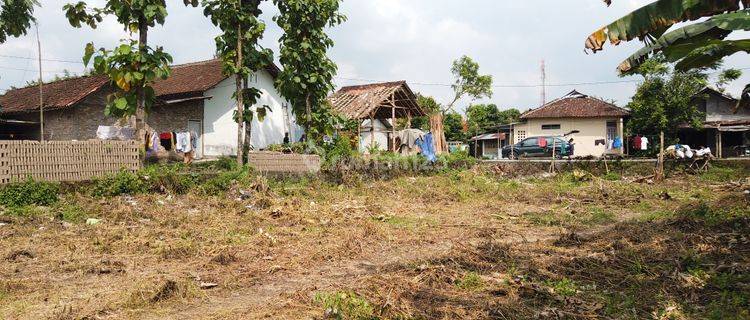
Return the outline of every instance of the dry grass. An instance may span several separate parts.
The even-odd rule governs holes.
[[[467,171],[362,183],[355,186],[335,185],[311,178],[292,181],[255,181],[251,192],[237,185],[224,195],[170,195],[156,194],[98,199],[75,193],[64,194],[61,206],[39,209],[24,217],[0,215],[0,267],[0,319],[163,318],[181,319],[320,318],[325,316],[362,319],[551,318],[631,318],[660,317],[668,313],[687,317],[709,316],[721,309],[748,318],[746,295],[732,295],[738,290],[747,290],[749,279],[748,204],[738,191],[708,188],[727,182],[689,177],[675,178],[660,186],[596,179],[581,182],[566,174],[551,178],[508,180],[484,173]],[[87,218],[101,218],[100,224],[86,225]],[[740,170],[733,176],[748,176]]]

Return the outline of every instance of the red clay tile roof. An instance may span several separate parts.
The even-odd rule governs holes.
[[[398,112],[400,117],[405,117],[402,110],[407,109],[411,110],[412,116],[421,116],[425,114],[421,107],[417,104],[416,96],[411,90],[405,81],[397,81],[395,82],[390,82],[344,87],[332,95],[328,99],[332,106],[333,110],[350,119],[363,119],[368,118],[373,111],[380,111],[381,107],[386,107],[383,112],[376,114],[376,118],[381,119],[391,117],[390,107],[386,105],[392,94],[395,94],[395,103],[399,108]]]
[[[98,90],[108,82],[107,78],[103,76],[87,76],[62,80],[46,84],[43,87],[45,109],[59,109],[68,107],[82,100],[92,93]],[[0,96],[0,113],[17,113],[38,110],[39,102],[39,89],[37,85],[24,88],[8,90],[5,95]]]
[[[582,94],[574,90],[567,95],[559,99],[550,102],[539,108],[528,111],[521,115],[521,119],[552,118],[585,118],[608,117],[624,117],[629,115],[629,111],[608,102]]]
[[[169,98],[180,95],[199,95],[217,85],[228,77],[223,74],[221,61],[217,59],[172,66],[172,75],[167,79],[158,81],[153,85],[157,96],[163,98]],[[70,107],[108,83],[107,78],[102,76],[89,76],[68,79],[44,84],[45,109],[58,109]],[[0,114],[9,113],[29,112],[38,110],[39,101],[38,86],[10,90],[0,97]],[[274,78],[281,71],[275,64],[266,69]]]
[[[211,89],[222,81],[227,78],[222,71],[222,62],[217,59],[204,61],[172,66],[172,73],[168,79],[157,81],[153,86],[157,96],[170,96],[194,93],[199,94]]]

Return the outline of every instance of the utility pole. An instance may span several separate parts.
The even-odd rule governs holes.
[[[546,104],[546,71],[545,60],[542,60],[541,63],[541,103],[540,105],[542,106]]]
[[[35,22],[36,33],[38,49],[38,56],[39,74],[38,83],[39,89],[39,99],[40,121],[40,141],[43,142],[45,141],[44,134],[44,106],[43,83],[42,61],[41,50],[41,43],[39,33],[38,23]]]

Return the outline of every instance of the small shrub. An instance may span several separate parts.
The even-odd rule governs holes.
[[[62,205],[58,208],[57,218],[63,221],[74,223],[79,223],[83,222],[87,218],[85,210],[81,206],[75,205],[66,204]]]
[[[438,157],[438,163],[443,166],[449,169],[467,169],[472,167],[478,163],[477,159],[469,155],[468,151],[458,151],[453,153],[443,154]]]
[[[43,182],[37,182],[30,179],[24,182],[9,184],[0,188],[0,205],[10,208],[17,208],[34,205],[43,206],[48,206],[57,202],[60,189],[59,185],[55,183]]]
[[[316,293],[314,301],[325,309],[326,317],[339,320],[347,319],[356,320],[373,320],[377,319],[374,308],[366,299],[353,292],[338,292],[334,293]]]
[[[553,289],[556,294],[566,297],[573,296],[578,292],[578,285],[573,281],[567,278],[564,278],[558,281],[546,281],[545,284]]]
[[[484,285],[483,281],[478,274],[474,272],[470,272],[465,275],[461,278],[456,281],[455,285],[459,288],[463,290],[473,291],[481,289]]]
[[[176,165],[160,165],[150,166],[143,169],[139,173],[150,187],[149,186],[150,191],[157,192],[170,192],[178,194],[184,194],[190,191],[198,182],[198,178],[197,174],[187,172],[185,166],[181,164]]]
[[[250,176],[250,172],[248,168],[243,168],[237,170],[222,172],[217,176],[208,180],[199,186],[200,192],[207,195],[213,195],[222,194],[229,190],[233,183],[246,181]]]
[[[603,176],[602,175],[602,179],[610,181],[618,181],[622,179],[621,175],[617,173],[613,172],[611,172],[607,174]]]
[[[137,174],[124,170],[119,173],[92,180],[91,194],[95,197],[109,197],[123,195],[134,195],[144,193],[148,191],[148,187],[145,181],[140,178]]]

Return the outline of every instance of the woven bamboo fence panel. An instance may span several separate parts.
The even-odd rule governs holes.
[[[135,171],[141,168],[137,141],[111,141],[91,140],[89,141],[51,141],[47,142],[27,141],[0,141],[0,184],[21,181],[31,178],[38,181],[69,182],[85,181],[96,177],[118,172],[122,170]]]
[[[254,152],[249,154],[249,161],[250,165],[260,172],[269,173],[290,173],[295,174],[318,173],[321,167],[321,161],[319,156],[315,155],[287,154],[268,152]]]

